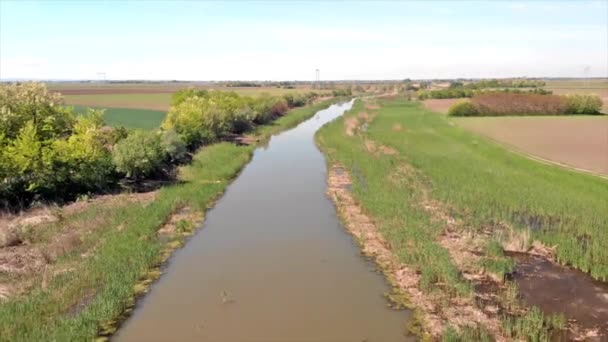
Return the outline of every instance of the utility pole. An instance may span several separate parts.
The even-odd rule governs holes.
[[[315,72],[315,87],[313,88],[320,89],[320,69],[316,69]]]

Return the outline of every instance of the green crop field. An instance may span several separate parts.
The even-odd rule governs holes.
[[[107,125],[114,126],[123,126],[129,129],[144,129],[146,130],[158,128],[165,116],[165,112],[161,111],[142,109],[120,108],[105,108],[104,119]],[[81,106],[74,106],[75,112],[79,114],[82,114],[86,112],[87,107]]]
[[[121,108],[144,109],[162,111],[168,110],[171,102],[172,93],[113,93],[111,94],[95,94],[73,95],[64,95],[65,103],[69,105],[80,106],[88,106],[106,108]]]

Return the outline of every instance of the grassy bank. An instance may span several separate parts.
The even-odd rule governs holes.
[[[145,292],[150,282],[159,275],[158,266],[170,256],[170,251],[180,246],[200,222],[192,222],[195,217],[199,221],[205,210],[209,208],[248,161],[255,146],[238,146],[228,143],[219,143],[205,147],[196,154],[191,164],[180,169],[180,183],[161,188],[151,201],[126,201],[108,205],[91,205],[73,214],[58,214],[58,221],[44,224],[32,231],[30,238],[33,244],[44,244],[72,228],[87,227],[77,243],[46,267],[43,273],[29,280],[27,293],[14,297],[0,306],[0,340],[22,341],[89,340],[99,335],[110,335],[116,327],[119,319],[134,303],[137,293]],[[260,129],[260,134],[276,133],[310,117],[331,102],[327,101],[316,105],[295,109],[268,128]],[[161,239],[158,231],[168,226],[172,226]],[[181,215],[182,219],[174,220]]]
[[[604,229],[608,224],[606,201],[608,197],[608,182],[598,178],[539,163],[509,152],[497,145],[451,124],[448,118],[430,113],[417,103],[400,100],[382,100],[377,111],[358,102],[350,113],[320,130],[317,137],[331,164],[342,164],[353,177],[352,190],[358,202],[371,217],[401,262],[414,268],[420,273],[419,287],[427,294],[440,294],[439,298],[469,297],[473,291],[471,283],[462,276],[456,261],[440,241],[446,226],[445,220],[437,220],[432,213],[443,207],[442,214],[454,218],[468,233],[485,235],[484,258],[474,267],[500,275],[510,271],[513,263],[504,257],[500,247],[517,241],[524,250],[536,239],[555,249],[555,258],[560,262],[590,273],[597,279],[608,280],[608,235]],[[354,119],[375,116],[371,121],[361,124],[358,130],[349,129]],[[539,336],[543,331],[517,331],[518,336]],[[450,308],[446,301],[442,307]]]

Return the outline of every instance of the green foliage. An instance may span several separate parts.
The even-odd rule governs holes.
[[[193,97],[206,97],[210,93],[208,92],[209,91],[192,88],[188,88],[186,89],[182,89],[175,92],[172,96],[172,103],[171,101],[172,106],[176,106],[183,102],[188,98]]]
[[[561,315],[546,316],[536,307],[534,307],[524,315],[519,317],[508,317],[503,320],[503,328],[507,336],[516,339],[521,339],[533,342],[538,342],[551,341],[551,333],[556,330],[563,330],[565,327],[565,318]]]
[[[318,95],[314,93],[304,94],[288,94],[282,97],[273,97],[267,94],[262,94],[259,98],[243,97],[234,92],[204,91],[185,90],[181,92],[177,98],[177,104],[171,107],[162,125],[163,129],[173,129],[179,134],[189,147],[193,147],[212,142],[231,134],[240,134],[250,129],[256,124],[263,124],[283,115],[292,107],[302,106]]]
[[[567,112],[573,114],[596,114],[600,113],[603,103],[601,99],[598,95],[592,94],[572,94],[566,96],[568,107]]]
[[[512,273],[515,267],[515,261],[505,255],[501,244],[497,240],[493,239],[487,243],[485,250],[485,257],[481,259],[481,266],[490,272],[494,274],[500,279],[505,279],[506,275]]]
[[[178,133],[189,147],[194,147],[215,141],[228,132],[232,125],[230,118],[215,101],[207,97],[202,97],[195,96],[186,99],[176,106],[172,107],[167,114],[166,118],[162,125],[165,130],[173,129]]]
[[[112,129],[103,127],[103,111],[92,110],[85,116],[75,118],[70,107],[63,107],[61,98],[57,95],[49,93],[44,85],[33,83],[0,86],[1,115],[0,150],[0,198],[4,206],[17,203],[25,204],[34,199],[69,198],[80,192],[95,191],[106,187],[112,180],[112,167],[109,148],[118,138]]]
[[[476,116],[478,115],[478,111],[477,109],[471,101],[465,100],[460,100],[450,107],[448,111],[448,115],[453,116]]]
[[[126,177],[138,180],[151,175],[160,169],[165,156],[165,152],[161,146],[161,140],[158,132],[140,131],[134,131],[126,138],[120,141],[114,148],[112,152],[112,158],[117,170],[126,175]]]
[[[86,117],[78,117],[70,137],[64,140],[55,140],[52,147],[57,153],[57,160],[54,168],[56,175],[62,178],[60,183],[66,184],[70,192],[98,191],[106,188],[111,179],[113,171],[112,159],[108,147],[113,145],[117,138],[112,128],[103,128],[103,112],[98,110],[91,110]]]
[[[347,96],[352,96],[352,91],[350,87],[348,88],[340,89],[336,89],[332,90],[332,94],[334,97]]]
[[[166,156],[169,161],[173,163],[177,163],[183,161],[187,154],[187,147],[185,143],[177,133],[173,130],[162,131],[161,140],[161,147]]]
[[[472,341],[483,342],[489,342],[494,340],[487,330],[482,327],[478,326],[467,326],[463,327],[458,330],[451,326],[448,326],[444,331],[441,340],[443,342],[468,342]]]
[[[40,83],[23,83],[21,84],[6,84],[0,85],[0,134],[3,134],[6,139],[10,140],[15,139],[17,135],[25,125],[31,122],[36,133],[38,140],[42,141],[67,136],[74,122],[74,116],[71,110],[63,106],[63,100],[59,94],[49,92],[45,85]]]

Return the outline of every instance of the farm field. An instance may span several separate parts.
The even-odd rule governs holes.
[[[426,321],[445,320],[447,325],[469,320],[480,323],[478,331],[468,331],[466,340],[481,340],[485,333],[513,340],[547,340],[557,331],[579,326],[578,332],[593,331],[601,336],[608,336],[607,303],[599,298],[608,295],[608,286],[599,282],[595,283],[590,276],[601,281],[608,279],[608,255],[604,246],[608,238],[605,228],[608,221],[606,206],[608,183],[605,179],[534,161],[507,150],[451,123],[447,117],[433,114],[419,103],[397,99],[380,101],[376,104],[357,103],[352,111],[320,131],[316,139],[327,155],[330,168],[329,185],[343,218],[353,226],[365,227],[363,232],[354,231],[367,251],[380,256],[385,269],[410,296]],[[590,300],[581,299],[584,310],[570,310],[563,296],[555,295],[554,289],[574,291],[573,287],[594,289]],[[551,281],[554,286],[527,287],[520,277],[536,278],[540,283]],[[542,261],[562,268],[547,274],[536,273]],[[387,257],[379,246],[388,246],[399,263],[386,265]],[[560,276],[572,271],[569,267],[583,271],[577,273],[577,280],[570,283]],[[520,261],[519,254],[536,255],[531,267]],[[425,311],[426,298],[437,305],[437,310]],[[517,270],[515,281],[504,280],[504,274]],[[410,288],[413,281],[427,298]],[[373,225],[385,241],[375,238]],[[531,303],[524,298],[546,298]],[[471,319],[464,315],[481,310]],[[507,315],[495,316],[495,308]],[[590,311],[597,315],[588,319]],[[555,301],[565,301],[561,307]],[[527,305],[537,305],[540,310]]]
[[[167,111],[171,103],[171,93],[110,93],[106,94],[97,94],[75,95],[64,95],[66,104],[77,106],[86,106],[104,108],[119,108],[142,109],[157,111]]]
[[[423,101],[422,102],[424,106],[424,107],[432,111],[440,113],[447,114],[450,107],[460,99],[428,99]]]
[[[118,126],[122,126],[128,129],[154,129],[159,127],[164,118],[166,113],[164,111],[160,111],[145,109],[119,108],[105,108],[104,115],[104,120],[107,125],[116,127]],[[85,113],[88,107],[80,106],[73,106],[76,113],[81,114]]]
[[[471,131],[487,137],[522,152],[544,159],[600,174],[608,175],[608,116],[559,116],[557,117],[491,117],[457,118],[452,119],[456,124]]]
[[[258,96],[264,93],[277,96],[293,93],[303,93],[313,91],[310,87],[298,87],[294,89],[271,87],[220,87],[207,84],[174,83],[132,84],[126,83],[122,84],[88,83],[49,83],[49,89],[60,93],[64,96],[66,103],[70,105],[89,106],[108,108],[121,108],[144,109],[163,111],[167,111],[171,103],[171,96],[176,90],[192,87],[199,89],[212,89],[222,91],[232,91],[244,96]],[[314,90],[319,93],[328,92],[323,90]]]

